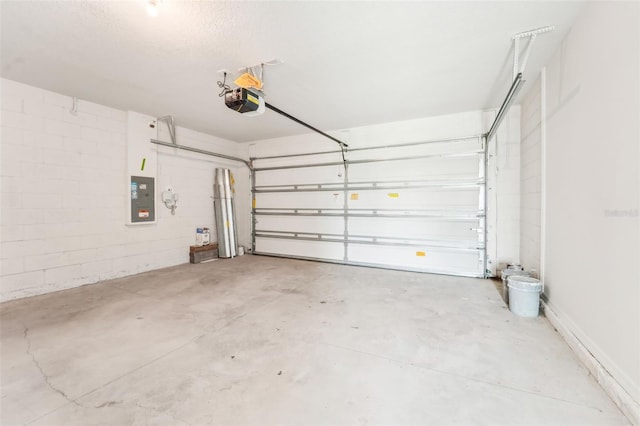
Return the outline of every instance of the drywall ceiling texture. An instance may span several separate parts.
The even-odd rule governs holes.
[[[239,142],[305,133],[306,129],[272,112],[250,119],[230,112],[218,96],[218,69],[234,70],[278,57],[286,63],[266,69],[266,101],[323,129],[333,130],[499,106],[510,82],[512,34],[547,25],[555,25],[558,30],[538,38],[527,68],[534,75],[554,50],[582,6],[581,2],[182,2],[165,0],[157,18],[147,16],[145,0],[118,2],[43,2],[1,1],[2,27],[1,75],[6,78],[102,104],[155,116],[174,114],[179,125]]]

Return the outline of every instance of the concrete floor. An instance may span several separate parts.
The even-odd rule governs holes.
[[[544,318],[526,319],[513,316],[505,307],[498,293],[490,281],[353,267],[252,256],[195,265],[185,265],[1,305],[1,423],[40,425],[259,425],[280,424],[365,425],[370,424],[473,425],[624,425],[627,421]]]

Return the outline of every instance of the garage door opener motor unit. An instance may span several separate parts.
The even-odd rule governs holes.
[[[254,112],[258,112],[260,105],[261,97],[245,88],[235,88],[237,89],[230,90],[225,93],[225,105],[229,108],[241,113]]]
[[[344,162],[344,150],[348,145],[336,138],[325,133],[318,129],[295,117],[266,102],[264,97],[262,78],[264,65],[280,63],[280,60],[274,60],[269,63],[264,63],[260,64],[260,77],[256,76],[253,71],[254,67],[246,67],[247,72],[236,79],[234,83],[241,87],[233,89],[226,83],[227,79],[227,71],[221,70],[224,76],[223,81],[217,81],[217,85],[222,89],[218,97],[224,97],[225,104],[228,108],[241,113],[245,116],[255,116],[263,114],[267,108],[318,133],[330,139],[339,144],[343,157]]]

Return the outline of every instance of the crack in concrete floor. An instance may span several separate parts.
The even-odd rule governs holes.
[[[24,330],[24,338],[26,342],[26,354],[30,356],[33,363],[40,373],[44,381],[49,388],[60,395],[70,403],[72,403],[78,406],[82,406],[77,401],[71,398],[61,389],[55,386],[51,383],[49,375],[46,374],[33,352],[31,352],[31,340],[29,337],[29,328],[25,327]]]

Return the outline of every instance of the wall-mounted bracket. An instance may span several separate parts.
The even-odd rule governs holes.
[[[177,145],[176,137],[175,122],[174,117],[171,115],[161,117],[157,118],[157,122],[165,121],[167,124],[170,135],[172,144]]]
[[[162,201],[167,208],[171,210],[171,214],[175,216],[175,211],[177,207],[177,202],[179,198],[178,194],[174,192],[173,188],[172,186],[168,186],[165,191],[162,192]]]
[[[532,47],[538,34],[549,32],[554,30],[555,26],[547,26],[516,34],[511,37],[514,43],[513,73],[512,78],[514,82],[518,74],[524,73]],[[520,60],[520,40],[528,37],[529,40],[521,62]]]

